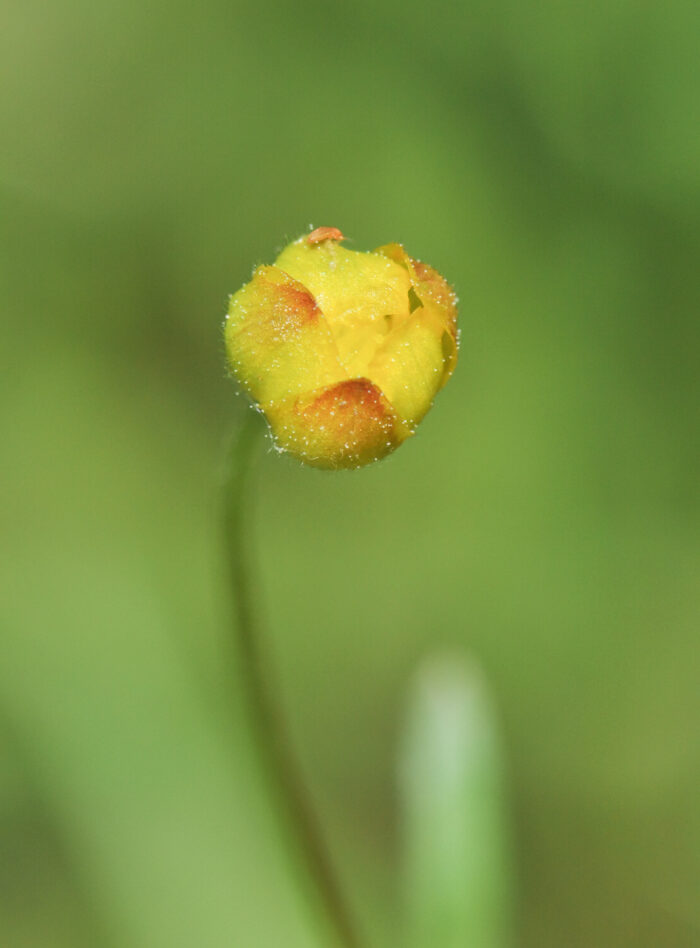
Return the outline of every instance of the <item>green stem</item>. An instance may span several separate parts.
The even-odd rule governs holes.
[[[315,812],[293,753],[283,714],[278,707],[275,689],[268,674],[269,662],[262,647],[250,573],[250,556],[249,521],[253,464],[263,428],[260,417],[249,410],[232,440],[225,486],[224,519],[228,579],[231,594],[239,662],[254,728],[259,740],[261,754],[290,820],[306,867],[315,885],[340,943],[345,948],[359,948],[360,943]]]

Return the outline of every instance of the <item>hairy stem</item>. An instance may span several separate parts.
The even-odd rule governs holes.
[[[254,462],[263,427],[260,417],[250,410],[245,415],[232,441],[225,484],[224,520],[228,581],[231,595],[238,664],[261,754],[280,802],[288,817],[304,863],[313,881],[340,943],[345,948],[359,948],[360,944],[317,817],[292,749],[284,718],[279,708],[274,683],[270,675],[270,663],[262,644],[250,569],[250,523]]]

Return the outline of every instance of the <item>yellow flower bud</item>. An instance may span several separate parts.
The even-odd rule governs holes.
[[[310,465],[330,469],[355,468],[386,456],[412,434],[455,367],[457,356],[456,297],[446,280],[431,267],[409,257],[400,244],[389,244],[371,252],[353,252],[341,246],[343,235],[335,228],[322,227],[286,246],[273,265],[257,267],[250,282],[231,297],[224,331],[228,360],[238,381],[264,413],[278,447]]]

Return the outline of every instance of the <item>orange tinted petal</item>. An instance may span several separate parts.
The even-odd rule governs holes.
[[[457,298],[453,289],[440,273],[428,265],[418,260],[411,260],[416,280],[415,288],[419,297],[424,301],[429,300],[435,304],[443,313],[450,333],[456,340],[457,322]]]
[[[231,298],[225,329],[226,348],[231,367],[246,389],[258,402],[263,403],[330,384],[343,378],[345,374],[338,359],[337,350],[326,321],[313,296],[304,285],[276,267],[264,265],[256,271],[252,280]]]
[[[349,468],[358,467],[383,457],[395,449],[407,434],[398,423],[393,408],[376,385],[365,377],[346,380],[304,396],[267,407],[266,412],[279,447],[311,465],[326,468]]]

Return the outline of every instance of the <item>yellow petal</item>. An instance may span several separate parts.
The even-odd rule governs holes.
[[[379,254],[393,260],[405,269],[409,273],[412,282],[415,282],[415,275],[413,265],[414,261],[406,252],[402,244],[398,243],[392,243],[377,247],[374,253]]]
[[[419,260],[410,257],[401,244],[393,243],[377,248],[376,253],[381,254],[393,260],[403,267],[409,274],[412,287],[416,294],[424,303],[430,301],[443,313],[452,336],[456,339],[457,317],[457,299],[453,289],[441,274],[433,268]]]
[[[399,317],[408,316],[408,292],[411,285],[409,275],[401,265],[381,254],[350,251],[342,247],[334,239],[312,244],[303,238],[289,245],[278,257],[276,265],[308,288],[327,319],[338,348],[339,357],[350,377],[366,375],[368,365],[376,350],[383,342],[388,330],[386,316]]]
[[[225,342],[230,365],[240,382],[256,401],[264,403],[331,384],[348,376],[338,360],[338,353],[327,323],[312,294],[300,283],[275,266],[261,266],[255,273],[252,280],[231,298],[225,329]]]
[[[431,406],[435,395],[449,376],[454,362],[454,343],[441,313],[429,304],[417,309],[409,319],[391,332],[369,366],[368,375],[381,390],[393,406],[400,420],[412,432]]]
[[[356,468],[385,456],[397,447],[406,435],[397,421],[394,410],[377,386],[365,378],[354,378],[310,393],[306,395],[265,406],[265,411],[279,447],[310,465],[329,469]]]
[[[386,256],[398,263],[408,272],[411,282],[409,293],[409,307],[412,315],[421,305],[439,316],[436,331],[440,331],[443,360],[443,371],[440,387],[445,384],[456,366],[458,350],[457,313],[457,298],[452,288],[438,271],[426,264],[409,256],[401,244],[393,243],[378,248],[375,252]],[[439,327],[444,325],[445,333]]]
[[[430,301],[441,311],[447,323],[447,327],[453,338],[457,341],[457,297],[452,288],[441,274],[433,268],[421,261],[412,260],[412,264],[415,275],[415,289],[424,303]]]

